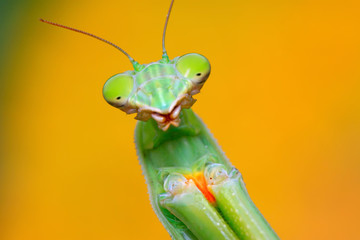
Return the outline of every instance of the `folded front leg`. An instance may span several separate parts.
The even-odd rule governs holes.
[[[197,187],[192,179],[188,180],[183,175],[176,173],[172,173],[165,179],[164,188],[167,193],[161,195],[161,199],[160,202],[162,206],[168,210],[185,224],[196,237],[200,240],[223,240],[238,239],[233,231],[216,210],[214,206],[207,200],[203,194]]]
[[[235,168],[228,172],[223,164],[214,163],[207,166],[204,173],[208,188],[215,198],[217,206],[228,223],[240,239],[258,240],[267,239],[278,239],[277,235],[274,232],[257,209],[251,200],[247,192],[243,181],[239,172]]]

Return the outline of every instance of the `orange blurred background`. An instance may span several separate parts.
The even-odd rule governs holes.
[[[263,1],[234,1],[176,0],[167,33],[167,49],[171,58],[190,52],[198,52],[208,57],[212,65],[212,73],[193,108],[208,126],[231,161],[242,173],[250,195],[262,213],[282,239],[358,239],[360,187],[360,1]],[[94,33],[119,45],[142,64],[160,60],[162,30],[170,0],[138,1],[10,1],[4,0],[0,11],[2,15],[1,66],[1,154],[2,161],[0,215],[1,223],[0,238],[4,240],[155,239],[171,239],[151,209],[144,179],[136,156],[133,135],[136,122],[133,118],[110,106],[103,100],[101,90],[108,77],[132,68],[127,58],[113,48],[91,38],[38,22],[39,17]]]

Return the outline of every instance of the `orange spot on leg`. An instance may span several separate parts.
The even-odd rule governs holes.
[[[193,180],[198,189],[202,192],[205,197],[210,203],[214,203],[216,202],[215,198],[211,192],[209,190],[203,173],[201,172],[199,172],[192,175],[185,175],[185,178],[189,180]]]

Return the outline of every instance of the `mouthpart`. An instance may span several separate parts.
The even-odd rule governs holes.
[[[169,114],[159,114],[161,113],[153,112],[152,111],[151,116],[158,124],[158,126],[161,130],[166,131],[172,125],[176,127],[178,127],[180,123],[180,118],[179,118],[181,110],[181,105],[177,105]]]

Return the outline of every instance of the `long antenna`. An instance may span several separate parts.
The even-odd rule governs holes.
[[[169,60],[165,46],[165,41],[166,31],[168,23],[170,16],[171,11],[173,6],[174,0],[172,0],[168,11],[165,24],[163,32],[162,44],[163,52],[163,59],[167,60],[168,62]]]
[[[126,52],[123,49],[116,45],[108,41],[93,34],[80,30],[70,27],[56,23],[52,22],[42,19],[40,19],[40,21],[45,23],[59,27],[73,31],[89,36],[104,42],[114,47],[119,50],[125,55],[126,55],[134,66],[134,67],[136,71],[136,68],[139,64]]]

